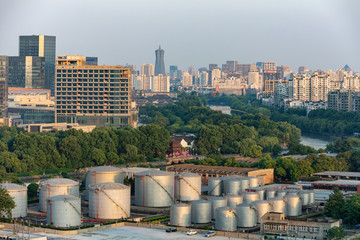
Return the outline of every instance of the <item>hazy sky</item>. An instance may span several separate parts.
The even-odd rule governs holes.
[[[155,50],[160,45],[165,51],[165,63],[167,72],[170,65],[177,65],[186,71],[189,66],[200,67],[206,66],[210,63],[217,63],[221,66],[226,60],[236,60],[240,63],[252,63],[271,60],[281,64],[290,65],[295,71],[301,64],[315,70],[320,68],[325,70],[341,68],[347,63],[356,71],[360,71],[360,0],[251,0],[247,1],[231,0],[95,0],[0,0],[0,55],[18,55],[18,36],[36,34],[55,35],[57,39],[57,54],[76,54],[99,57],[100,64],[135,64],[139,70],[141,63],[155,63]]]

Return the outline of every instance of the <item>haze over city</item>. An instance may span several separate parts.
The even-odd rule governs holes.
[[[87,1],[83,0],[75,1],[66,0],[62,1],[9,1],[1,0],[0,5],[0,43],[0,52],[5,55],[14,56],[18,55],[18,35],[44,34],[57,36],[57,55],[66,54],[76,54],[99,57],[99,64],[134,64],[139,68],[142,63],[154,63],[154,50],[160,45],[165,51],[166,72],[171,64],[186,69],[190,66],[205,67],[210,63],[222,63],[228,60],[235,60],[241,63],[254,63],[258,61],[274,61],[280,64],[290,65],[294,70],[301,66],[305,66],[313,70],[320,69],[337,69],[347,64],[358,72],[360,68],[358,58],[360,51],[360,34],[358,30],[360,16],[356,13],[360,6],[360,1],[335,1],[331,0],[315,1],[308,0],[294,1],[177,1]]]

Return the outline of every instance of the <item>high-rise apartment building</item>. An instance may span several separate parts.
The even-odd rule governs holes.
[[[152,85],[151,78],[154,76],[139,75],[141,76],[134,76],[134,77],[135,90],[141,90],[150,91],[152,89]]]
[[[7,85],[7,75],[8,61],[8,57],[6,56],[0,56],[0,125],[5,124],[5,120],[7,116],[7,96],[8,92]]]
[[[177,74],[176,76],[178,69],[178,67],[176,66],[170,66],[169,73],[171,81],[172,80],[177,78]]]
[[[161,46],[159,46],[159,49],[155,50],[156,59],[155,66],[155,74],[156,76],[160,74],[165,75],[166,75],[165,71],[164,56],[164,52],[165,52],[162,48],[161,50]]]
[[[159,74],[159,75],[151,77],[151,87],[152,87],[151,91],[154,92],[170,92],[170,77],[165,75]]]
[[[316,74],[298,75],[293,75],[289,82],[289,96],[295,100],[316,102],[320,101],[327,102],[328,94],[330,90],[330,75],[320,75]]]
[[[120,66],[108,66],[86,65],[86,57],[74,55],[57,56],[56,69],[56,89],[55,93],[56,115],[57,122],[76,123],[83,125],[110,126],[118,127],[127,126],[134,126],[136,119],[136,113],[131,111],[131,69]]]
[[[254,89],[258,90],[256,91],[262,90],[263,86],[262,75],[256,70],[258,69],[253,69],[248,72],[248,84],[249,88]]]
[[[338,90],[332,91],[328,93],[328,108],[330,109],[334,109],[340,111],[340,110],[347,111],[351,111],[352,105],[352,96],[354,93],[354,91],[350,90],[346,90],[342,89],[344,90]]]
[[[342,83],[342,88],[349,90],[358,91],[360,91],[360,78],[359,74],[354,75],[356,76],[345,76]]]
[[[21,56],[17,57],[8,57],[8,86],[11,87],[27,88],[40,89],[45,89],[46,84],[45,73],[45,61],[44,57],[28,56]]]
[[[186,87],[191,86],[192,86],[192,82],[193,76],[188,73],[189,72],[184,72],[182,76],[182,86]]]
[[[214,69],[218,68],[218,64],[209,64],[209,72],[210,72]]]
[[[19,56],[25,56],[44,57],[45,61],[45,88],[51,90],[52,94],[54,94],[55,74],[55,70],[56,48],[56,36],[36,35],[31,35],[29,36],[19,36]]]
[[[207,71],[203,71],[200,73],[199,80],[199,85],[203,86],[207,86],[208,84],[209,75]]]
[[[141,74],[147,76],[153,76],[154,74],[154,65],[152,64],[142,64],[141,67]]]

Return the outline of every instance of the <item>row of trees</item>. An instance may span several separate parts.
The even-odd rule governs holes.
[[[169,146],[170,138],[169,132],[165,129],[157,125],[146,125],[136,129],[130,128],[123,128],[119,129],[109,128],[96,128],[91,133],[86,133],[80,130],[73,130],[52,132],[32,133],[27,133],[20,129],[16,128],[0,127],[0,173],[19,173],[39,171],[61,168],[76,168],[108,164],[122,164],[128,162],[142,162],[149,159],[159,158],[164,157]]]

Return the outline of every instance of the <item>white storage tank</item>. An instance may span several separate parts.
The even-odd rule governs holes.
[[[226,180],[225,181],[225,194],[229,194],[236,195],[240,193],[241,189],[241,180],[239,179],[228,179]]]
[[[178,226],[187,227],[191,225],[191,205],[182,203],[176,203],[178,204],[173,204],[170,209],[170,224],[173,225]]]
[[[276,193],[276,197],[283,198],[286,196],[287,192],[284,190],[278,190]]]
[[[314,204],[315,202],[315,194],[313,190],[310,190],[309,193],[309,204]]]
[[[259,200],[265,200],[265,191],[266,193],[265,189],[261,188],[259,189],[256,190],[256,191],[259,195]]]
[[[216,217],[216,211],[218,208],[225,207],[227,206],[227,202],[226,198],[220,197],[213,197],[210,199],[212,210],[212,219],[215,219]]]
[[[76,181],[70,179],[62,178],[52,178],[54,179],[50,179],[40,182],[39,187],[39,207],[41,212],[46,212],[47,210],[47,198],[58,195],[72,195],[78,197],[79,197],[79,183]]]
[[[142,172],[135,174],[135,205],[139,206],[152,207],[170,207],[175,200],[174,197],[174,174],[169,172],[154,170],[150,170]]]
[[[220,196],[223,192],[223,188],[222,179],[220,178],[210,178],[208,181],[208,195],[213,196]]]
[[[250,179],[248,178],[241,178],[241,187],[240,191],[243,192],[247,191],[245,190],[248,189],[250,186]]]
[[[196,200],[198,201],[193,201],[191,207],[191,218],[193,223],[207,223],[211,222],[212,216],[212,211],[211,202],[206,200]]]
[[[266,199],[270,199],[275,198],[276,194],[276,190],[270,189],[269,188],[266,192]]]
[[[260,223],[261,221],[262,216],[271,211],[271,207],[269,202],[265,200],[261,200],[253,202],[254,207],[255,205],[257,216],[257,223]]]
[[[57,195],[47,199],[47,224],[52,225],[59,227],[65,228],[79,226],[81,225],[81,202],[80,198],[75,196],[69,195]]]
[[[197,174],[193,173],[180,173],[176,175],[175,176],[175,185],[174,189],[175,195],[175,199],[181,201],[194,201],[200,199],[201,193],[201,176]]]
[[[217,209],[216,213],[215,228],[219,230],[226,231],[236,231],[237,229],[237,221],[235,211],[234,209],[227,207],[222,207]]]
[[[243,203],[243,197],[240,195],[228,195],[226,196],[227,202],[227,206],[233,209],[234,209],[237,207],[235,206]]]
[[[302,205],[305,206],[306,206],[310,204],[310,193],[308,191],[302,190],[304,191],[300,191],[299,193],[300,199],[301,197]]]
[[[245,192],[242,194],[243,198],[243,202],[246,203],[251,203],[255,201],[259,200],[259,193],[257,192]]]
[[[279,197],[275,197],[277,198],[269,199],[269,202],[271,206],[271,212],[285,213],[286,215],[286,202],[283,198]]]
[[[241,204],[237,205],[236,209],[237,221],[237,226],[243,228],[254,227],[257,225],[257,221],[256,212],[255,208],[249,204],[245,203],[243,204]]]
[[[12,183],[1,183],[2,188],[6,189],[8,193],[13,199],[15,203],[15,208],[11,210],[12,216],[12,218],[16,218],[25,217],[27,216],[27,189],[25,186]],[[2,216],[7,217],[3,213]]]
[[[85,185],[86,189],[86,200],[90,199],[89,198],[89,194],[88,190],[90,185],[107,182],[120,183],[124,184],[123,183],[123,170],[119,168],[111,166],[97,166],[99,167],[94,167],[88,170],[86,176],[86,181]]]
[[[89,215],[91,218],[102,219],[111,219],[130,218],[130,199],[131,195],[130,191],[130,187],[119,183],[98,183],[100,184],[91,185],[89,188]]]
[[[260,184],[260,179],[257,177],[248,177],[249,179],[249,186],[250,188],[254,187],[258,187]]]
[[[286,216],[297,217],[295,216],[300,216],[301,214],[302,207],[302,203],[300,197],[296,195],[292,194],[285,196],[286,204]]]

